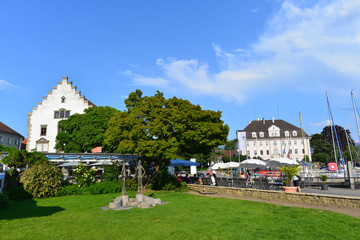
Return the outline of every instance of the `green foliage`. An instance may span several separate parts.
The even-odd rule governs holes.
[[[171,159],[178,157],[187,157],[200,153],[208,156],[214,147],[224,144],[230,128],[221,120],[221,111],[202,110],[199,105],[194,105],[187,101],[174,97],[170,99],[165,99],[162,93],[158,91],[153,97],[143,97],[141,90],[137,90],[129,95],[125,102],[127,110],[116,114],[109,122],[109,127],[106,133],[107,137],[105,141],[112,150],[124,153],[137,154],[141,157],[143,166],[145,170],[145,185],[151,182],[156,176],[159,170],[167,167]]]
[[[177,177],[174,176],[170,174],[167,170],[168,169],[162,169],[157,176],[153,181],[150,186],[150,189],[155,190],[163,190],[167,191],[174,190],[177,192],[184,191],[188,190],[188,186],[186,182],[178,181]]]
[[[122,181],[102,181],[104,182],[100,182],[92,183],[86,186],[80,187],[77,185],[68,185],[66,186],[57,193],[56,196],[79,195],[99,194],[114,193],[118,193],[122,192]],[[137,180],[133,179],[128,179],[126,185],[126,190],[129,191],[137,191]]]
[[[348,145],[346,134],[348,135],[349,144],[352,146],[354,146],[354,140],[352,139],[350,130],[345,130],[342,126],[336,125],[335,126],[336,131],[337,135],[337,139],[338,138],[341,151],[345,151],[347,149]],[[331,126],[327,126],[325,127],[324,127],[321,133],[323,139],[324,139],[328,142],[332,142],[332,137]],[[336,133],[333,130],[334,134]]]
[[[33,196],[27,192],[23,187],[24,186],[12,186],[7,188],[6,187],[5,191],[8,195],[11,200],[15,200],[31,198]]]
[[[8,194],[5,192],[1,193],[0,194],[0,209],[5,207],[9,205],[10,204],[10,200]]]
[[[298,165],[294,165],[296,166],[289,166],[279,167],[280,171],[286,175],[288,179],[288,184],[289,186],[293,186],[293,180],[292,180],[297,174],[297,173],[301,171],[301,167]]]
[[[78,186],[79,187],[88,186],[90,183],[95,182],[95,177],[97,173],[98,170],[94,168],[90,168],[90,169],[81,163],[80,163],[76,165],[76,169],[74,171],[75,176],[75,180]]]
[[[303,159],[302,160],[302,161],[309,162],[310,160],[308,155],[304,155]]]
[[[234,140],[226,141],[224,148],[224,150],[235,150],[235,143],[236,139],[232,139]]]
[[[94,107],[86,109],[84,114],[76,114],[72,115],[66,120],[61,120],[59,123],[59,128],[62,131],[56,136],[57,142],[55,148],[63,151],[67,153],[72,152],[91,152],[91,149],[95,147],[101,146],[103,147],[103,151],[107,152],[109,150],[106,144],[104,144],[104,140],[106,137],[105,133],[108,127],[108,123],[112,116],[114,116],[117,111],[116,109],[106,106],[104,107]]]
[[[54,196],[62,187],[62,173],[60,169],[52,165],[48,164],[40,164],[38,165],[34,165],[30,168],[25,171],[22,176],[20,182],[23,183],[24,189],[34,197],[36,198],[49,197]]]
[[[327,175],[322,175],[320,176],[321,184],[325,184],[328,178]]]
[[[117,181],[119,180],[119,176],[121,171],[121,167],[119,166],[117,161],[115,162],[113,162],[112,165],[104,165],[104,174],[103,172],[102,176],[105,181]]]
[[[313,155],[312,161],[315,162],[328,163],[330,158],[328,154],[324,153],[317,153]]]

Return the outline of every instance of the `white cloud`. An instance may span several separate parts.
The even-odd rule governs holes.
[[[327,88],[331,91],[339,91],[344,88],[351,89],[360,86],[360,18],[360,0],[338,0],[328,1],[324,0],[315,2],[312,6],[300,6],[297,0],[285,0],[278,11],[269,22],[264,32],[259,36],[258,40],[246,49],[240,47],[230,52],[224,51],[218,44],[213,44],[214,53],[218,57],[221,70],[215,72],[205,63],[201,63],[195,59],[186,60],[182,59],[158,59],[157,64],[163,72],[163,77],[153,78],[145,77],[135,74],[133,80],[135,84],[175,87],[195,93],[221,97],[226,100],[235,99],[239,102],[243,102],[255,93],[285,89],[304,91],[319,90]]]
[[[133,77],[133,81],[134,85],[143,86],[148,86],[161,87],[165,87],[168,85],[169,81],[163,78],[158,77],[156,78],[145,77],[141,75],[133,73],[129,70],[127,70],[123,72],[125,73],[123,74]]]
[[[8,88],[12,88],[16,87],[16,86],[4,80],[1,80],[0,78],[0,90],[6,89]]]
[[[310,124],[311,126],[322,127],[322,128],[326,126],[329,126],[331,124],[330,120],[325,120],[325,121],[318,123],[314,123],[310,122]]]

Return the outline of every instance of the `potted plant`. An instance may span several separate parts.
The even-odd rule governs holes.
[[[299,171],[300,173],[301,168],[299,165],[295,165],[293,166],[289,166],[279,167],[280,171],[287,176],[287,186],[283,186],[284,191],[287,192],[295,192],[297,191],[297,187],[294,187],[293,184],[293,180],[294,176],[296,176]]]
[[[326,176],[328,175],[322,175],[320,176],[321,184],[321,190],[328,190],[328,185],[326,183],[328,177]]]

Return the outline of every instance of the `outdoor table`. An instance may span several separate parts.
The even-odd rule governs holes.
[[[275,190],[278,190],[282,188],[283,184],[282,182],[275,181],[273,182],[269,182],[269,185],[273,187]]]

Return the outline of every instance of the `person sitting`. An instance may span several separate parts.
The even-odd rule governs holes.
[[[177,176],[178,181],[182,181],[182,178],[180,172]]]
[[[242,170],[239,178],[244,179],[246,178],[244,171],[243,172]]]

